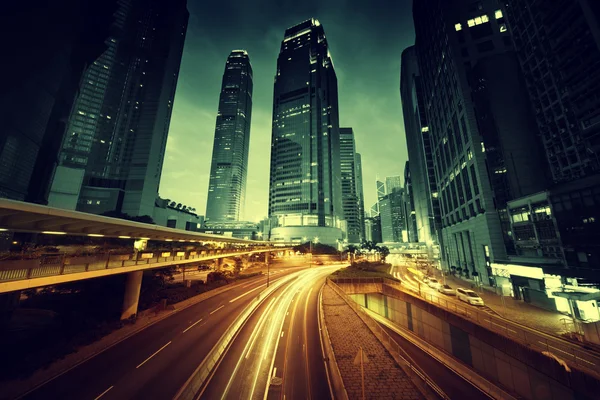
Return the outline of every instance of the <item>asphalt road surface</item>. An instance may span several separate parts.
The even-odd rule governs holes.
[[[23,396],[24,399],[65,399],[89,400],[132,399],[172,399],[177,392],[215,344],[227,328],[253,298],[266,284],[266,277],[256,277],[238,284],[233,289],[177,312],[119,343]],[[300,269],[292,268],[283,269],[279,266],[271,270],[270,282],[276,282],[280,279],[289,279],[290,274],[297,274]]]
[[[281,399],[285,398],[320,399],[331,399],[328,380],[323,359],[318,319],[319,305],[319,292],[328,275],[340,266],[335,267],[321,267],[303,270],[297,278],[284,284],[266,298],[244,325],[201,392],[201,399]]]

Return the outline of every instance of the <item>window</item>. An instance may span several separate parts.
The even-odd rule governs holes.
[[[507,28],[506,24],[500,24],[500,32],[507,32]]]
[[[455,30],[457,31],[461,31],[462,29],[462,25],[461,23],[457,23],[456,25],[455,23]]]
[[[503,16],[503,14],[501,10],[496,10],[495,13],[495,18],[498,19],[502,18]]]

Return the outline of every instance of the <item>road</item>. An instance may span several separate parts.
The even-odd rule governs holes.
[[[319,309],[319,293],[327,275],[336,270],[339,266],[306,269],[299,274],[298,278],[283,285],[276,291],[270,294],[242,328],[211,377],[201,391],[201,398],[206,399],[258,399],[277,399],[292,398],[315,399],[330,399],[330,391],[322,353],[318,315]]]
[[[266,286],[266,277],[251,278],[228,291],[177,312],[119,343],[24,396],[25,399],[153,399],[172,399],[177,392],[215,344],[226,329],[259,291]],[[279,268],[271,271],[270,282],[292,279],[301,271],[297,268]]]

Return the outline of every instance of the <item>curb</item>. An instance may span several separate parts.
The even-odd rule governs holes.
[[[325,285],[322,285],[319,294],[319,316],[318,320],[323,358],[328,379],[329,386],[332,399],[348,400],[348,396],[335,356],[327,328],[324,316],[324,311],[322,301],[322,293]]]

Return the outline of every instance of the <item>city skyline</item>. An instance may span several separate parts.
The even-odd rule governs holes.
[[[338,75],[340,96],[340,126],[351,126],[355,129],[357,145],[362,155],[364,182],[367,189],[374,181],[376,175],[384,176],[401,175],[407,156],[399,92],[399,77],[400,57],[402,50],[413,42],[412,22],[410,16],[410,0],[394,6],[405,20],[402,24],[378,24],[378,18],[392,19],[385,8],[364,6],[341,14],[335,4],[321,5],[310,1],[294,12],[283,6],[274,6],[264,15],[257,15],[256,19],[242,20],[242,14],[251,12],[243,5],[232,10],[230,5],[220,10],[211,10],[211,20],[201,12],[205,8],[200,4],[189,0],[190,19],[168,143],[160,190],[161,197],[171,198],[200,210],[205,210],[211,156],[197,156],[198,151],[211,153],[223,61],[232,49],[243,48],[247,50],[253,66],[254,82],[252,138],[250,142],[246,208],[246,219],[252,221],[260,220],[267,215],[268,181],[263,178],[269,171],[273,90],[272,85],[282,32],[289,27],[312,17],[320,20],[327,30],[327,37]],[[347,35],[348,20],[360,22],[362,27],[358,32]],[[226,12],[235,14],[231,21],[239,22],[234,29],[230,29],[232,22],[225,27],[222,20]],[[370,204],[376,200],[374,191],[366,189],[365,204]],[[363,61],[358,64],[353,61],[358,54]],[[255,29],[263,22],[267,28],[262,30]],[[357,50],[356,43],[362,43]]]

